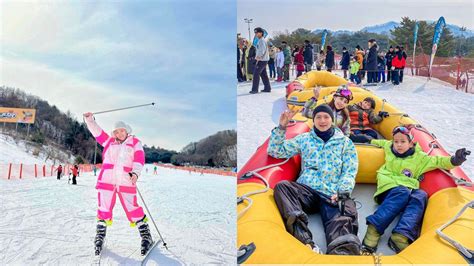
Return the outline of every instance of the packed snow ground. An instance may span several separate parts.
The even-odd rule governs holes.
[[[5,265],[81,265],[90,264],[94,252],[93,239],[95,235],[97,196],[95,188],[96,178],[90,173],[85,173],[79,177],[77,186],[68,185],[68,178],[64,177],[59,181],[54,178],[46,178],[15,180],[0,180],[0,212],[4,215],[0,221],[0,263]],[[158,167],[158,175],[152,175],[152,166],[147,164],[148,174],[144,169],[138,185],[158,227],[169,247],[167,252],[161,245],[152,252],[147,265],[172,265],[235,264],[236,215],[235,210],[235,180],[231,177],[197,173]],[[108,265],[135,265],[140,263],[139,258],[140,237],[137,228],[131,228],[118,199],[115,207],[113,225],[107,229],[106,246],[102,262]],[[160,239],[150,220],[150,229],[155,240]]]
[[[435,135],[446,150],[452,154],[459,148],[465,147],[474,152],[474,117],[472,112],[474,104],[474,95],[458,91],[444,82],[434,79],[430,81],[423,77],[415,77],[405,74],[403,83],[398,86],[387,83],[373,87],[367,87],[378,96],[385,99],[401,111],[408,114]],[[237,113],[238,141],[238,165],[239,169],[246,163],[260,145],[269,137],[271,129],[278,125],[279,117],[282,111],[286,109],[285,96],[285,87],[288,83],[271,82],[272,92],[252,95],[248,93],[251,88],[251,82],[244,82],[237,85],[237,102],[238,109]],[[469,178],[474,179],[474,153],[462,166]],[[263,85],[261,81],[259,90],[263,90]]]

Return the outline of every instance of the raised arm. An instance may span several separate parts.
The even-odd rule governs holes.
[[[84,119],[86,123],[88,129],[100,145],[104,146],[104,144],[110,137],[96,122],[94,117],[93,117],[92,113],[89,112],[84,114]]]
[[[286,128],[291,118],[295,112],[287,110],[281,114],[280,119],[279,126],[273,129],[270,138],[268,146],[267,151],[269,155],[275,158],[288,158],[292,157],[300,152],[300,148],[297,140],[299,136],[289,140],[286,140],[285,137]]]

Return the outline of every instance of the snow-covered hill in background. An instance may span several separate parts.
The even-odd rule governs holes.
[[[413,77],[406,73],[403,83],[399,86],[394,86],[389,83],[374,87],[368,87],[378,96],[385,99],[403,112],[408,114],[435,135],[446,150],[452,154],[459,148],[465,147],[474,152],[474,117],[472,113],[474,102],[474,95],[458,91],[444,82],[434,79],[430,81],[423,77]],[[247,82],[238,85],[237,91],[238,115],[237,119],[238,137],[238,169],[242,167],[253,154],[258,147],[269,137],[271,129],[278,125],[279,116],[286,107],[285,98],[285,87],[287,83],[278,83],[272,82],[272,92],[253,95],[248,94],[251,88],[251,84]],[[462,167],[470,178],[474,178],[474,155],[470,155]],[[262,83],[260,89],[264,89]]]
[[[63,151],[55,147],[47,145],[43,145],[18,139],[6,134],[0,133],[0,164],[6,164],[10,163],[19,164],[21,163],[26,164],[45,164],[49,165],[63,163],[67,161],[69,162],[73,162],[74,158]]]
[[[365,31],[373,33],[384,34],[390,34],[390,30],[391,30],[400,25],[400,23],[393,21],[389,21],[389,22],[377,25],[369,26],[362,28],[361,31]]]
[[[0,179],[0,211],[3,215],[0,221],[0,265],[91,265],[94,249],[93,240],[95,233],[97,203],[96,178],[90,173],[85,173],[77,178],[78,186],[68,185],[67,176],[57,181],[55,177],[8,180]],[[197,173],[158,167],[158,175],[153,175],[152,165],[146,165],[148,172],[144,169],[138,183],[141,192],[163,237],[167,243],[169,250],[165,250],[161,245],[153,250],[146,265],[207,265],[211,264],[232,265],[236,262],[236,247],[235,178],[231,177]],[[106,246],[101,263],[105,265],[140,265],[139,256],[140,239],[137,227],[131,228],[118,199],[114,211],[113,225],[107,228]],[[150,229],[155,240],[160,239],[150,220]]]
[[[359,30],[361,31],[365,31],[373,33],[384,34],[389,35],[391,30],[396,27],[400,26],[400,22],[390,21],[385,23],[376,25],[367,26]],[[453,35],[457,37],[463,35],[467,38],[474,36],[474,30],[468,29],[462,33],[461,26],[450,24],[446,24],[446,27],[449,28]],[[345,30],[341,30],[333,31],[328,30],[335,36],[342,34],[347,34],[351,35],[356,31]],[[323,31],[323,29],[314,29],[313,33],[317,34]],[[429,23],[436,23],[436,21],[426,21]]]

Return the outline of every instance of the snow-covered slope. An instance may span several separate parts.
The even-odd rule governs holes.
[[[374,91],[376,95],[385,99],[403,112],[407,113],[425,127],[437,136],[440,142],[448,152],[454,153],[457,148],[465,147],[474,152],[474,118],[472,114],[474,103],[474,95],[457,91],[443,82],[434,79],[430,81],[422,77],[413,77],[406,73],[403,83],[399,86],[394,86],[389,83],[380,86],[368,88]],[[250,83],[239,84],[237,89],[238,99],[238,168],[242,167],[255,151],[257,147],[261,145],[269,135],[272,128],[278,125],[278,119],[281,112],[286,108],[284,99],[286,83],[278,83],[272,82],[272,93],[247,94],[251,87]],[[471,155],[462,167],[470,178],[474,178],[474,155]],[[262,83],[260,89],[264,89]]]
[[[78,177],[78,186],[68,185],[67,177],[59,181],[53,178],[14,180],[0,180],[0,211],[3,215],[0,221],[0,261],[2,265],[90,265],[93,252],[93,239],[95,235],[97,192],[95,188],[96,178],[88,172]],[[181,264],[194,265],[215,264],[230,265],[235,264],[236,217],[235,212],[235,179],[231,177],[195,173],[158,167],[158,175],[152,175],[152,165],[147,165],[149,174],[144,170],[138,185],[158,227],[169,247],[169,252],[160,246],[152,252],[147,265],[176,265]],[[102,262],[106,265],[138,265],[140,238],[137,228],[131,228],[118,199],[114,211],[114,221],[112,226],[107,229],[106,248]],[[151,233],[155,239],[159,238],[150,220]]]
[[[51,158],[48,159],[48,153],[54,157],[58,158],[62,158],[61,162],[64,163],[69,156],[65,152],[61,151],[54,147],[48,146],[44,146],[37,144],[26,142],[23,140],[16,140],[12,137],[8,135],[4,134],[0,134],[0,164],[4,164],[11,163],[17,164],[21,163],[26,164],[46,164],[50,165],[60,163],[57,159],[55,163],[55,160]],[[69,158],[70,162],[74,158]],[[37,155],[32,155],[37,153]]]

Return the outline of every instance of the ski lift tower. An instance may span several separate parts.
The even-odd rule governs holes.
[[[249,24],[248,25],[248,29],[249,39],[248,39],[250,43],[251,39],[250,26],[251,23],[253,23],[253,19],[249,18],[244,18],[245,23]]]

